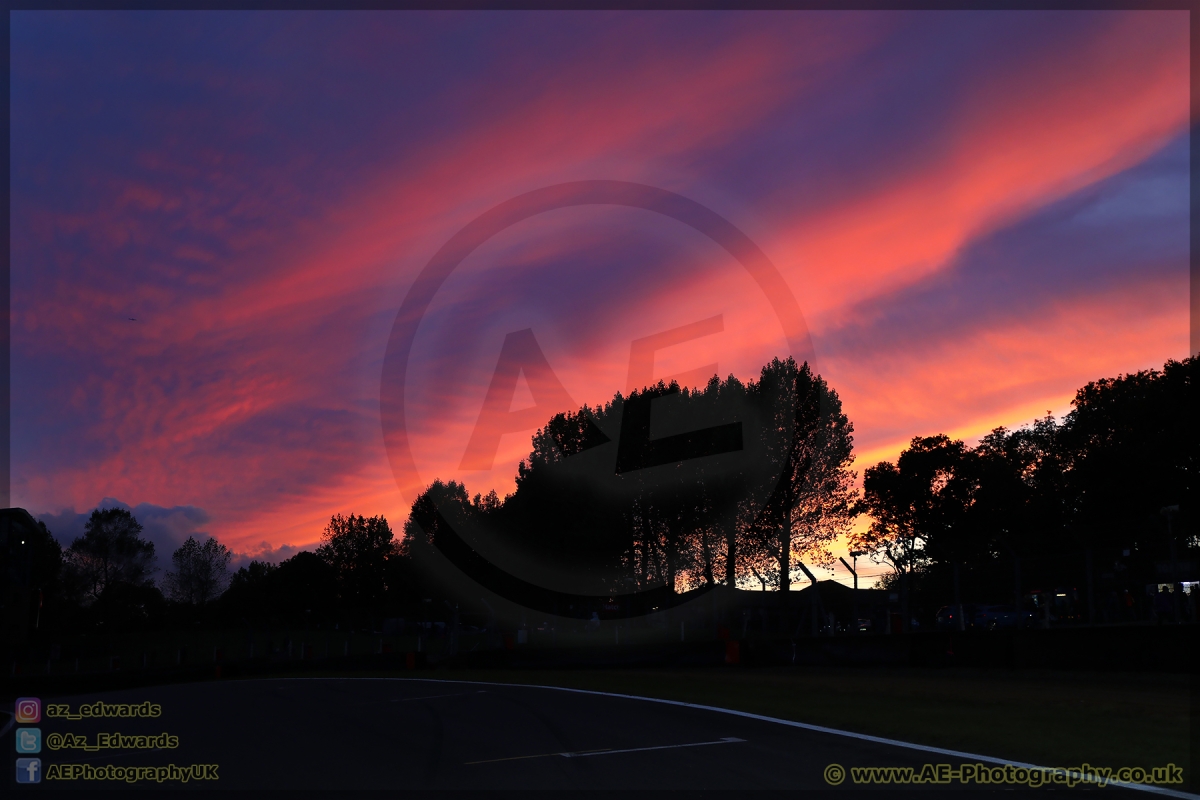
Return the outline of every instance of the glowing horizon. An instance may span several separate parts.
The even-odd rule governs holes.
[[[396,487],[380,429],[382,359],[397,311],[421,268],[458,230],[489,208],[533,189],[574,180],[625,180],[678,192],[742,229],[774,264],[804,313],[818,370],[838,393],[854,426],[858,469],[895,457],[913,436],[943,432],[966,440],[1066,409],[1079,386],[1188,356],[1189,54],[1187,12],[218,13],[12,12],[12,505],[27,507],[63,539],[105,498],[144,510],[162,551],[190,533],[213,535],[244,557],[282,558],[315,542],[333,513],[385,514],[398,536],[412,496]],[[596,405],[625,390],[632,369],[659,379],[708,367],[748,380],[789,346],[768,299],[731,256],[696,231],[642,209],[594,206],[548,211],[489,238],[442,286],[416,334],[411,369],[409,436],[420,479],[464,479],[471,493],[508,492],[533,430],[501,433],[490,469],[461,469],[483,406],[506,336],[528,329],[571,402]],[[662,347],[649,363],[631,356],[632,343],[720,317],[720,329]],[[522,375],[510,411],[536,405],[544,388]]]

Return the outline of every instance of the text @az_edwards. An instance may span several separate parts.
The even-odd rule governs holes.
[[[46,738],[46,746],[51,750],[78,749],[88,751],[95,751],[107,749],[176,749],[179,745],[179,737],[165,732],[157,735],[137,735],[114,732],[112,733],[98,733],[90,743],[87,735],[67,733],[51,733]]]

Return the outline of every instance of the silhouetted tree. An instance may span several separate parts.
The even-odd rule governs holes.
[[[1068,507],[1064,485],[1065,469],[1058,441],[1059,427],[1053,417],[1048,414],[1030,425],[1013,431],[998,427],[985,436],[974,450],[978,485],[968,522],[972,540],[988,552],[977,554],[976,574],[981,593],[995,598],[1012,597],[1016,608],[1022,604],[1023,586],[1022,565],[1025,569],[1024,580],[1029,579],[1031,560],[1060,546]]]
[[[283,562],[275,569],[268,572],[265,576],[270,587],[274,613],[282,617],[294,619],[306,614],[329,616],[336,614],[339,589],[336,572],[326,560],[312,552],[301,551]]]
[[[1197,454],[1200,448],[1194,417],[1197,362],[1195,357],[1154,369],[1091,382],[1077,392],[1071,410],[1060,423],[1048,415],[1014,431],[998,427],[969,449],[943,435],[915,438],[895,464],[883,462],[865,471],[863,509],[872,516],[871,528],[852,539],[851,546],[870,551],[893,567],[892,586],[920,589],[944,602],[952,591],[948,579],[957,564],[970,571],[979,595],[1010,596],[1020,605],[1024,591],[1043,585],[1079,585],[1087,579],[1084,564],[1095,561],[1130,585],[1156,580],[1157,563],[1180,558],[1200,545],[1195,526]],[[1181,506],[1175,529],[1168,527],[1160,509]]]
[[[85,534],[73,541],[66,555],[67,565],[81,583],[86,596],[92,600],[98,599],[113,584],[149,585],[155,556],[153,543],[141,538],[142,527],[128,510],[112,508],[94,510],[85,524]]]
[[[123,581],[114,581],[104,591],[85,611],[83,618],[87,623],[96,624],[109,633],[158,627],[168,622],[166,601],[161,590],[150,582],[134,583]]]
[[[914,572],[921,568],[927,575],[940,566],[955,571],[980,547],[970,535],[967,518],[978,488],[978,472],[974,467],[975,456],[961,442],[941,434],[931,437],[915,437],[894,464],[882,462],[867,470],[864,477],[863,507],[872,517],[871,525],[851,538],[851,547],[870,553],[874,559],[888,563],[897,574],[904,607],[904,624],[909,622],[909,594]]]
[[[1196,387],[1199,371],[1196,357],[1167,361],[1162,370],[1147,370],[1089,383],[1078,391],[1056,439],[1063,463],[1064,517],[1063,545],[1077,549],[1085,544],[1111,555],[1128,548],[1148,559],[1167,559],[1172,549],[1185,547],[1189,529],[1194,532],[1200,438],[1195,420],[1200,401]],[[1180,504],[1186,512],[1173,542],[1169,541],[1161,507]]]
[[[833,561],[828,546],[837,538],[848,533],[853,520],[856,495],[853,485],[856,475],[848,468],[853,458],[853,427],[841,409],[840,399],[821,377],[813,374],[808,364],[799,365],[791,358],[784,360],[775,359],[764,367],[753,393],[763,407],[767,425],[764,429],[765,447],[769,458],[778,465],[777,478],[764,512],[749,528],[758,537],[760,554],[774,553],[778,563],[760,565],[762,573],[773,574],[778,589],[787,592],[794,577],[795,556],[810,558],[821,565]]]
[[[222,594],[229,578],[228,567],[233,555],[225,546],[210,537],[201,545],[194,537],[190,536],[172,555],[173,570],[165,574],[165,586],[169,595],[175,600],[195,605],[202,605]]]
[[[247,617],[257,617],[270,613],[272,605],[273,575],[280,568],[268,562],[253,560],[239,569],[230,578],[228,587],[220,598],[221,604],[236,616]]]
[[[615,396],[607,404],[557,414],[533,436],[530,456],[519,464],[515,492],[502,500],[494,494],[471,501],[462,484],[435,482],[415,502],[405,529],[405,546],[434,542],[444,525],[528,580],[581,593],[629,592],[667,585],[672,591],[723,582],[733,585],[765,566],[778,579],[781,560],[790,574],[793,552],[826,564],[829,543],[847,530],[853,515],[852,430],[836,395],[820,377],[789,359],[767,365],[758,383],[713,377],[701,390],[662,383]]]
[[[383,516],[368,518],[352,514],[345,517],[339,514],[332,517],[322,535],[323,543],[315,553],[334,570],[342,598],[353,606],[361,608],[379,602],[387,587],[386,583],[388,562],[396,553],[392,530]]]
[[[32,549],[30,587],[37,594],[33,599],[34,611],[32,624],[41,629],[59,622],[73,598],[64,580],[63,567],[64,559],[63,550],[43,521],[38,520],[36,530],[32,532]]]

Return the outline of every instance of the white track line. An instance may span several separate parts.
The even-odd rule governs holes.
[[[467,765],[472,765],[557,756],[567,758],[572,758],[667,749],[672,749],[710,745],[742,742],[747,741],[736,737],[724,737],[720,740],[705,742],[679,744],[615,750],[605,748],[594,750],[571,752],[561,752],[499,758],[464,763]]]
[[[401,698],[390,700],[391,703],[408,702],[449,697],[456,697],[484,693],[484,690],[478,690],[474,692],[463,692],[437,695],[406,698]]]
[[[635,700],[703,710],[783,725],[815,732],[968,760],[973,760],[1001,765],[1010,764],[1017,768],[1044,770],[1048,768],[1032,764],[977,754],[923,745],[762,715],[737,710],[665,699],[556,686],[425,678],[281,678],[253,680],[356,680],[413,681],[501,686],[517,688],[533,688]],[[1108,785],[1184,800],[1200,800],[1200,795],[1162,787],[1111,780]]]
[[[671,749],[742,742],[747,741],[736,737],[724,737],[719,740],[704,742],[657,746],[624,749],[616,750],[588,751],[576,753],[560,753],[559,755],[568,758],[598,756],[636,752]]]

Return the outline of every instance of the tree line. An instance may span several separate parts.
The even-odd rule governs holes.
[[[672,593],[707,585],[787,590],[803,572],[803,563],[826,565],[832,562],[831,544],[850,530],[857,498],[852,470],[853,429],[834,390],[807,365],[789,359],[769,362],[754,381],[714,377],[698,390],[664,383],[617,395],[603,405],[559,413],[533,435],[530,455],[518,465],[515,491],[501,499],[495,492],[471,497],[463,483],[436,481],[415,501],[404,534],[413,547],[429,547],[446,524],[491,560],[534,583],[568,587],[580,594],[626,594],[664,586]]]
[[[1059,422],[1049,415],[1015,431],[996,427],[972,447],[943,434],[914,438],[894,463],[882,462],[865,470],[861,511],[869,516],[871,526],[852,537],[850,546],[891,567],[884,583],[927,610],[952,600],[1022,603],[1022,594],[1036,588],[1093,591],[1093,609],[1108,610],[1118,597],[1144,601],[1146,585],[1181,580],[1188,569],[1194,573],[1199,541],[1196,525],[1198,435],[1195,421],[1197,360],[1193,358],[1167,361],[1163,367],[1090,382],[1076,392],[1070,412]]]
[[[142,536],[143,528],[130,511],[114,508],[94,510],[85,523],[84,533],[64,549],[41,521],[35,533],[32,584],[38,593],[36,628],[43,631],[72,633],[178,627],[183,625],[260,623],[371,626],[418,591],[421,584],[384,516],[333,515],[322,534],[322,544],[313,551],[302,551],[278,564],[255,560],[231,573],[232,551],[211,536],[202,541],[190,536],[171,556],[171,565],[156,583],[155,547]]]
[[[429,613],[429,598],[453,599],[455,590],[426,569],[440,526],[448,526],[489,560],[533,583],[597,595],[718,585],[785,591],[813,565],[829,566],[836,540],[890,568],[882,584],[899,592],[916,615],[953,601],[1018,602],[1030,588],[1094,582],[1098,595],[1155,581],[1165,560],[1187,564],[1200,549],[1196,528],[1196,358],[1145,371],[1091,382],[1079,390],[1062,421],[1048,416],[1016,430],[996,428],[972,446],[943,434],[915,437],[896,460],[867,467],[859,491],[853,470],[853,430],[835,390],[806,364],[775,359],[752,381],[714,378],[697,390],[663,383],[615,396],[603,406],[562,411],[535,433],[511,494],[470,494],[464,483],[436,480],[415,500],[398,539],[383,516],[333,515],[319,545],[277,564],[255,561],[230,574],[231,552],[214,539],[189,539],[173,553],[159,586],[154,583],[155,549],[130,511],[97,508],[80,536],[64,549],[40,522],[33,563],[40,626],[68,630],[258,621],[376,627],[382,618]]]
[[[896,590],[909,613],[929,618],[938,606],[965,601],[1022,604],[1031,590],[1093,593],[1094,609],[1143,599],[1148,585],[1193,574],[1200,543],[1195,522],[1198,439],[1195,423],[1197,362],[1194,357],[1153,369],[1090,382],[1077,392],[1063,420],[1048,415],[1016,430],[997,427],[972,446],[942,433],[914,437],[897,459],[867,467],[859,493],[852,470],[853,429],[834,390],[806,364],[775,360],[746,385],[731,376],[695,390],[659,383],[595,408],[560,413],[534,435],[530,457],[519,464],[514,493],[470,496],[462,483],[435,481],[414,504],[405,529],[406,540],[425,547],[446,524],[491,558],[547,585],[567,583],[596,593],[641,591],[660,586],[676,591],[710,584],[786,591],[804,564],[829,566],[831,543],[843,536],[852,551],[889,567],[882,586]],[[688,459],[688,448],[704,437],[677,432],[718,431],[735,419],[743,423],[741,449]],[[648,447],[632,470],[623,449],[629,437],[660,443],[658,461]],[[661,421],[658,432],[646,438],[646,414]]]

